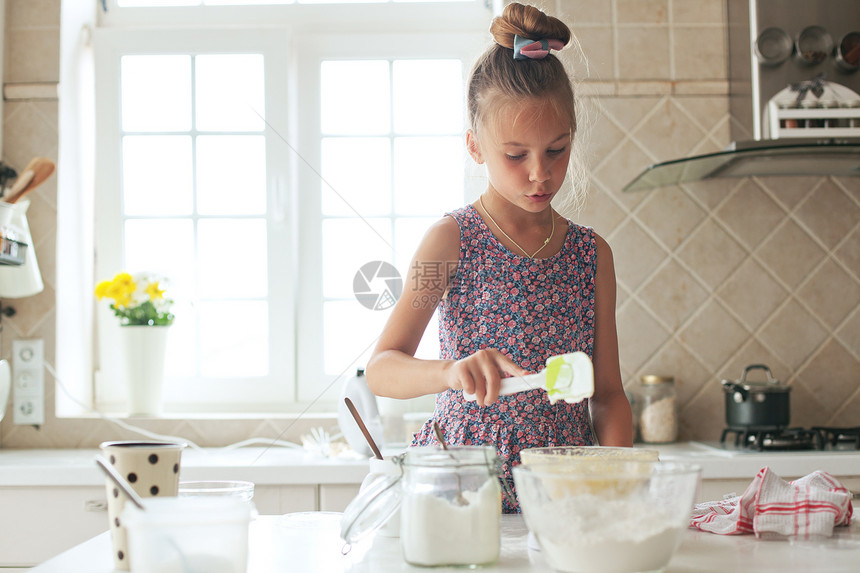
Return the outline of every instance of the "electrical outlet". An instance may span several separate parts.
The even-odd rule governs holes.
[[[13,423],[21,425],[43,425],[45,420],[44,399],[44,351],[42,338],[31,340],[13,340],[12,366],[13,392]]]

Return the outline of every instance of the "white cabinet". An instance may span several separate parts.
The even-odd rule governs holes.
[[[105,492],[104,487],[0,487],[0,567],[27,567],[41,562],[108,529]]]

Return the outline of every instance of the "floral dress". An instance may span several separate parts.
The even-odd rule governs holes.
[[[569,222],[563,249],[548,259],[533,259],[517,255],[501,244],[470,204],[449,214],[460,226],[460,247],[457,271],[447,295],[439,305],[441,359],[457,360],[471,355],[481,349],[496,348],[527,371],[541,371],[548,357],[581,350],[592,357],[594,340],[594,282],[596,266],[595,236],[593,230]],[[461,445],[495,445],[502,462],[503,476],[513,490],[510,468],[519,463],[519,451],[525,448],[566,445],[594,445],[586,401],[571,405],[561,401],[551,405],[543,388],[500,397],[493,405],[481,407],[474,401],[465,401],[461,390],[448,390],[437,394],[435,412],[414,437],[412,446],[437,444],[431,423],[438,422],[447,443]],[[506,513],[520,512],[518,505],[503,497],[503,508]]]

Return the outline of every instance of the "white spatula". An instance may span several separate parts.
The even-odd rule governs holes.
[[[593,368],[592,363],[588,355],[582,352],[575,352],[550,357],[546,362],[546,366],[541,372],[521,377],[510,377],[502,379],[499,395],[507,395],[539,388],[545,389],[551,405],[560,400],[573,404],[581,401],[592,396],[594,391]],[[464,399],[471,401],[476,399],[475,394],[463,393]]]

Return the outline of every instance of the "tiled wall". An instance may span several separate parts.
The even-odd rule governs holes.
[[[724,4],[722,0],[560,0],[537,3],[571,22],[590,64],[570,62],[583,82],[578,88],[591,119],[589,150],[593,175],[586,209],[574,218],[597,229],[613,246],[618,280],[618,322],[624,385],[633,390],[640,374],[674,374],[680,401],[683,439],[716,439],[725,422],[721,378],[737,378],[746,364],[767,363],[777,378],[792,385],[792,424],[860,426],[860,179],[779,178],[723,180],[623,195],[619,190],[649,163],[719,149],[729,143]],[[24,100],[6,99],[3,118],[4,144],[2,161],[20,169],[34,154],[57,158],[57,101],[40,96],[58,80],[59,0],[7,0],[4,81],[7,93],[18,84],[28,84]],[[12,338],[44,337],[48,362],[54,357],[54,250],[56,215],[56,186],[53,179],[34,193],[30,220],[46,285],[44,294],[14,302],[19,314],[3,321],[1,356],[9,357]],[[330,420],[169,420],[136,422],[154,432],[182,435],[201,445],[224,445],[254,436],[294,440],[314,425],[330,426]],[[92,447],[102,440],[133,436],[106,421],[55,419],[51,407],[55,390],[48,375],[48,420],[41,429],[11,425],[9,411],[0,428],[3,447]]]

